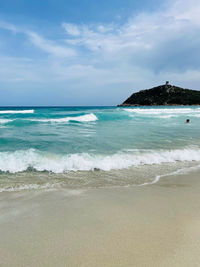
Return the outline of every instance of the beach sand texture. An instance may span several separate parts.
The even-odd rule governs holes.
[[[23,192],[1,193],[0,198],[0,266],[58,266],[82,267],[105,266],[111,267],[140,266],[200,266],[200,172],[193,172],[189,174],[165,177],[155,184],[141,187],[134,186],[117,188],[95,189],[84,191],[62,189],[53,191],[41,192]]]

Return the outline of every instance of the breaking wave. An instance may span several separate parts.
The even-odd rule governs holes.
[[[151,115],[172,114],[172,116],[176,116],[174,114],[180,115],[181,114],[200,114],[200,108],[159,108],[155,109],[151,108],[147,109],[143,108],[126,108],[123,110],[130,112],[137,113],[135,114],[147,115]]]
[[[0,124],[3,124],[8,123],[14,121],[10,119],[0,119]]]
[[[116,169],[122,169],[127,168],[132,166],[147,165],[167,163],[173,163],[179,161],[200,161],[200,149],[188,148],[183,149],[169,150],[136,150],[131,153],[123,152],[118,153],[111,155],[98,155],[85,153],[75,154],[62,155],[54,154],[46,154],[39,151],[33,149],[17,151],[13,152],[0,152],[0,171],[5,172],[15,173],[24,171],[31,169],[38,171],[47,171],[55,173],[62,173],[72,171],[88,171],[98,169],[105,171]]]
[[[47,122],[52,122],[65,123],[70,121],[85,122],[95,121],[99,119],[92,113],[88,114],[74,117],[69,117],[71,116],[62,118],[46,119],[30,119],[30,121]]]
[[[33,108],[32,110],[0,110],[0,114],[27,114],[34,113],[34,112]]]

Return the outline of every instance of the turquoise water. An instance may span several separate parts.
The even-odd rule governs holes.
[[[56,184],[68,186],[73,184],[80,185],[85,184],[104,185],[111,178],[113,184],[118,184],[120,175],[120,184],[126,184],[125,180],[128,176],[129,184],[141,179],[141,183],[146,182],[147,174],[144,180],[144,169],[148,175],[150,170],[155,169],[154,176],[162,169],[173,170],[183,165],[200,161],[200,107],[176,107],[137,107],[133,108],[115,107],[58,107],[8,108],[0,108],[0,192],[8,189],[25,188],[30,184],[34,188],[53,186]],[[184,123],[187,118],[192,121],[188,124]],[[106,176],[112,177],[108,179]]]

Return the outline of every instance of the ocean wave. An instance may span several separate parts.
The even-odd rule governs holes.
[[[125,108],[124,110],[128,112],[132,112],[137,114],[146,115],[153,115],[170,114],[179,114],[177,115],[186,114],[193,114],[195,113],[200,114],[200,108],[159,108],[155,109],[151,108],[147,109],[141,108]]]
[[[32,110],[0,110],[0,114],[27,114],[34,113],[34,112],[33,108]]]
[[[82,115],[81,116],[71,117],[58,118],[52,119],[29,119],[30,121],[47,122],[52,122],[65,123],[70,121],[85,122],[89,122],[98,120],[98,118],[92,113],[88,114]]]
[[[179,116],[177,115],[163,115],[159,116],[156,117],[163,119],[173,118],[177,118]]]
[[[10,119],[0,119],[0,124],[3,124],[8,123],[14,121]]]
[[[199,118],[200,116],[200,114],[193,114],[189,116],[194,117],[195,117]]]
[[[152,116],[150,117],[154,116],[152,117],[162,119],[177,118],[178,116],[179,115],[174,115],[170,114],[166,115],[162,115],[156,114],[157,115],[147,114],[150,115]],[[130,117],[134,117],[136,116],[132,114],[130,115],[128,116]],[[198,115],[195,116],[194,114],[193,117],[195,117]],[[200,116],[200,115],[198,116],[199,118]]]
[[[184,148],[186,149],[166,150],[137,150],[130,153],[124,152],[117,153],[112,155],[98,155],[85,153],[64,155],[50,154],[46,154],[39,151],[33,149],[17,151],[13,152],[0,152],[0,170],[3,172],[8,172],[12,173],[21,172],[25,171],[31,168],[37,171],[46,171],[56,173],[62,173],[72,171],[88,171],[97,169],[105,171],[116,169],[121,169],[128,168],[132,166],[147,165],[167,163],[171,163],[179,161],[200,161],[200,149],[190,148]]]

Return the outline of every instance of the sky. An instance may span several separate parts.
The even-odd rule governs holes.
[[[167,80],[172,84],[186,88],[200,90],[200,0],[103,0],[99,1],[87,0],[0,0],[0,106],[77,106],[116,105],[121,103],[134,92],[162,84]]]

